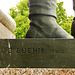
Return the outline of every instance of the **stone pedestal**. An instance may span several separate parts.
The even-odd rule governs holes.
[[[16,68],[75,68],[75,39],[12,39],[8,40],[0,40],[0,67]]]

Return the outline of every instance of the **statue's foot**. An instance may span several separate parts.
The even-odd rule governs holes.
[[[37,16],[32,16],[31,23],[30,22],[30,27],[26,35],[26,38],[60,38],[73,39],[73,37],[68,34],[64,29],[61,29],[63,28],[58,25],[57,24],[56,19],[54,17],[43,15],[35,15]]]

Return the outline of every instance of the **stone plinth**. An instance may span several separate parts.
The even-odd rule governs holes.
[[[11,39],[9,40],[0,40],[0,67],[4,67],[17,68],[29,68],[27,67],[32,68],[75,68],[75,40],[73,39]]]

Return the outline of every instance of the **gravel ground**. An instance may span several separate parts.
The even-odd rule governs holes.
[[[75,75],[75,69],[58,69],[44,68],[0,68],[0,75]]]

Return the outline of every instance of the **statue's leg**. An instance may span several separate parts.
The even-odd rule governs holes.
[[[75,39],[75,0],[73,0],[73,6],[74,14],[74,18],[72,22],[71,31],[71,35],[74,36]]]
[[[75,39],[75,16],[72,22],[71,31],[71,35],[74,36]]]
[[[74,38],[72,37],[64,30],[58,25],[57,26],[56,17],[56,2],[58,1],[54,0],[29,0],[29,12],[30,10],[29,19],[31,20],[30,25],[30,27],[28,31],[27,30],[26,38],[68,38],[66,39],[70,38]]]

